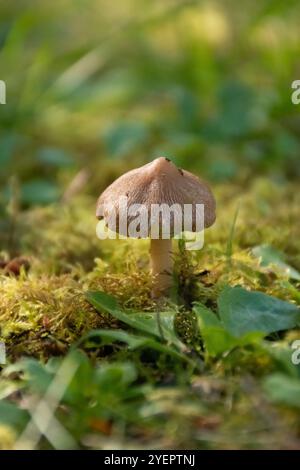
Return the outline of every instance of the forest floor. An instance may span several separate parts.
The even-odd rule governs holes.
[[[217,221],[205,234],[204,249],[193,252],[184,250],[183,244],[174,243],[175,275],[171,299],[158,303],[151,298],[152,280],[149,274],[149,240],[99,240],[96,236],[95,201],[87,196],[75,197],[72,201],[12,214],[7,236],[10,240],[10,252],[3,252],[0,274],[0,339],[6,346],[7,365],[3,365],[0,377],[0,448],[7,449],[20,445],[37,448],[109,448],[178,449],[253,448],[300,449],[300,369],[294,344],[300,337],[299,301],[300,259],[299,191],[295,183],[276,184],[264,178],[257,178],[243,188],[232,185],[216,187]],[[38,423],[45,433],[27,432],[32,412],[53,380],[62,380],[63,367],[73,373],[65,381],[53,413],[64,429],[54,437],[49,422]],[[9,265],[10,257],[23,257]]]

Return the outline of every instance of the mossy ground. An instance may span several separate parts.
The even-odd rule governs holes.
[[[149,240],[99,241],[95,235],[94,200],[89,197],[81,196],[68,203],[25,211],[19,215],[15,228],[15,253],[27,257],[30,263],[29,271],[22,270],[19,276],[2,272],[0,282],[0,313],[1,339],[5,341],[10,362],[25,356],[33,356],[44,362],[54,356],[64,356],[72,345],[88,331],[99,328],[120,328],[120,324],[106,313],[98,313],[87,301],[84,294],[88,290],[102,290],[115,296],[123,307],[146,311],[156,309],[157,305],[151,297],[152,280],[148,272],[148,258]],[[261,349],[249,346],[214,360],[207,360],[202,373],[187,379],[183,370],[175,372],[164,359],[157,363],[143,360],[143,356],[136,352],[129,353],[113,347],[86,352],[96,361],[107,360],[123,354],[135,363],[143,382],[155,385],[147,398],[157,410],[147,422],[128,427],[125,436],[117,426],[95,430],[93,435],[86,438],[86,445],[93,447],[109,445],[119,447],[202,448],[267,448],[296,448],[300,447],[298,412],[287,407],[276,406],[268,401],[260,386],[260,378],[275,368],[273,358]],[[264,292],[298,304],[300,297],[297,283],[290,280],[275,266],[262,267],[251,251],[254,246],[268,242],[285,253],[290,264],[300,270],[300,228],[298,219],[299,195],[296,185],[276,185],[268,179],[256,179],[243,189],[239,186],[217,188],[217,223],[205,232],[205,247],[199,252],[180,251],[174,242],[176,290],[172,298],[165,302],[178,313],[176,323],[178,334],[200,354],[204,354],[202,341],[196,331],[191,308],[196,299],[214,310],[218,294],[224,285],[239,285]],[[298,334],[294,331],[274,338],[287,343]],[[9,447],[9,442],[13,442],[13,434],[0,431],[5,437],[1,445]],[[168,417],[162,424],[160,415]],[[238,206],[238,212],[234,228],[233,223]]]

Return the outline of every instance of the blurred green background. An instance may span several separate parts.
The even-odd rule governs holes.
[[[0,3],[0,79],[7,83],[7,105],[0,105],[0,211],[4,216],[13,186],[19,186],[22,208],[58,201],[68,191],[79,190],[96,195],[119,174],[161,155],[171,156],[178,165],[202,175],[214,184],[235,182],[244,185],[257,176],[265,175],[280,185],[299,176],[299,141],[300,108],[291,103],[291,82],[300,77],[300,35],[299,22],[300,6],[298,1],[262,0],[225,1],[125,0],[112,2],[101,0],[13,0]]]

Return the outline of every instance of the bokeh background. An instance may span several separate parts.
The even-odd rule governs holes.
[[[16,177],[20,188],[22,207],[50,203],[60,199],[75,176],[83,169],[81,180],[90,179],[80,189],[96,196],[104,187],[125,170],[143,164],[160,155],[170,156],[179,165],[204,176],[214,184],[237,182],[248,185],[256,176],[266,175],[279,184],[299,176],[299,108],[291,103],[291,82],[300,76],[299,58],[300,54],[299,5],[297,1],[264,0],[257,2],[246,0],[238,4],[234,1],[167,1],[127,0],[112,2],[101,0],[73,0],[51,1],[18,0],[0,3],[0,78],[7,83],[7,104],[0,107],[0,157],[1,211],[4,215],[11,188],[11,176]]]

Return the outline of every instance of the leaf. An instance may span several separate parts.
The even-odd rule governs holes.
[[[116,341],[119,341],[127,344],[130,349],[136,349],[145,344],[145,341],[149,341],[149,339],[141,336],[137,336],[122,330],[96,329],[98,330],[93,330],[83,337],[76,343],[76,347],[81,344],[89,340],[94,340],[92,339],[100,338],[102,344],[110,344]]]
[[[11,403],[5,400],[0,400],[0,423],[6,425],[19,429],[23,428],[26,424],[29,417],[28,412],[17,407],[17,405]]]
[[[200,303],[194,304],[194,310],[197,316],[200,332],[204,340],[207,351],[212,357],[217,356],[238,346],[256,343],[269,333],[295,327],[300,323],[300,310],[294,305],[264,294],[259,292],[251,292],[239,287],[227,287],[221,293],[218,300],[218,316]]]
[[[300,280],[300,273],[294,268],[289,265],[285,262],[285,257],[283,253],[269,245],[265,244],[263,245],[257,246],[252,249],[252,253],[261,260],[260,262],[261,266],[270,266],[274,265],[275,266],[290,278],[296,280]]]
[[[128,122],[124,123],[118,124],[107,131],[104,138],[109,154],[116,157],[121,157],[127,155],[131,152],[137,147],[141,144],[143,144],[148,137],[148,131],[146,127],[143,123],[139,122]]]
[[[40,149],[37,156],[38,160],[42,163],[54,167],[68,167],[73,166],[74,162],[71,155],[70,155],[64,150],[59,148],[49,147],[45,147]]]
[[[210,179],[216,182],[224,182],[232,180],[236,176],[238,172],[238,168],[237,164],[233,161],[226,159],[226,157],[219,157],[210,159],[207,163],[207,172]]]
[[[221,323],[218,320],[218,324],[215,325],[210,321],[209,316],[204,313],[200,306],[195,306],[194,310],[197,316],[199,327],[200,332],[205,344],[206,349],[209,355],[213,357],[220,355],[224,352],[231,349],[236,345],[231,340],[230,336],[225,330]],[[214,316],[213,312],[210,313]]]
[[[171,355],[177,358],[184,359],[186,358],[181,355],[173,348],[163,344],[159,342],[152,338],[133,334],[122,330],[100,330],[94,330],[90,332],[79,340],[75,345],[76,348],[81,344],[89,340],[92,340],[97,338],[101,338],[103,344],[110,344],[116,341],[125,342],[131,350],[148,348],[153,349],[166,354]]]
[[[156,312],[126,312],[122,311],[113,297],[101,291],[95,292],[87,292],[86,296],[90,303],[99,311],[105,311],[109,313],[119,320],[125,323],[133,328],[151,335],[161,340],[162,338],[175,345],[182,350],[186,349],[183,343],[178,338],[175,331],[174,324],[175,312],[168,311],[157,314]]]
[[[274,373],[269,376],[265,379],[263,383],[263,387],[266,393],[272,401],[286,405],[295,407],[300,408],[300,380],[296,378],[288,376],[282,373]]]
[[[240,338],[236,338],[229,333],[225,328],[223,324],[213,312],[197,302],[194,306],[194,311],[196,314],[199,326],[200,332],[203,338],[207,352],[213,357],[217,356],[236,347],[254,343],[259,341],[263,337],[263,333],[255,332],[244,335]]]
[[[11,161],[14,152],[18,145],[21,140],[22,142],[22,136],[19,135],[12,132],[9,133],[5,135],[3,135],[0,139],[0,146],[1,150],[0,155],[0,172],[2,172],[5,168]]]
[[[102,391],[111,391],[115,394],[119,390],[125,389],[132,383],[137,379],[137,372],[135,366],[130,362],[116,362],[112,364],[103,364],[95,370],[95,380],[97,384],[101,387]]]
[[[52,183],[46,180],[39,179],[35,179],[23,184],[21,188],[21,192],[22,202],[29,205],[40,204],[48,204],[57,201],[59,197],[60,193],[58,187]]]
[[[265,351],[271,356],[276,364],[276,369],[281,371],[287,375],[300,379],[300,365],[293,364],[292,357],[293,350],[291,350],[291,347],[286,345],[279,342],[269,342],[265,341],[262,346]]]
[[[218,309],[220,318],[223,323],[226,330],[235,337],[239,338],[247,333],[254,332],[262,332],[266,334],[287,329],[293,328],[300,324],[300,310],[293,304],[259,292],[251,292],[239,287],[228,287],[223,290],[218,299]]]
[[[28,381],[33,389],[41,394],[45,393],[53,378],[52,374],[47,371],[44,365],[33,359],[25,359],[19,363],[22,369],[26,373],[28,377]]]
[[[254,130],[260,129],[264,121],[264,113],[258,105],[253,89],[241,82],[230,81],[225,83],[220,87],[218,95],[219,107],[219,112],[214,116],[203,126],[202,131],[203,137],[209,140],[220,141],[243,137]]]

